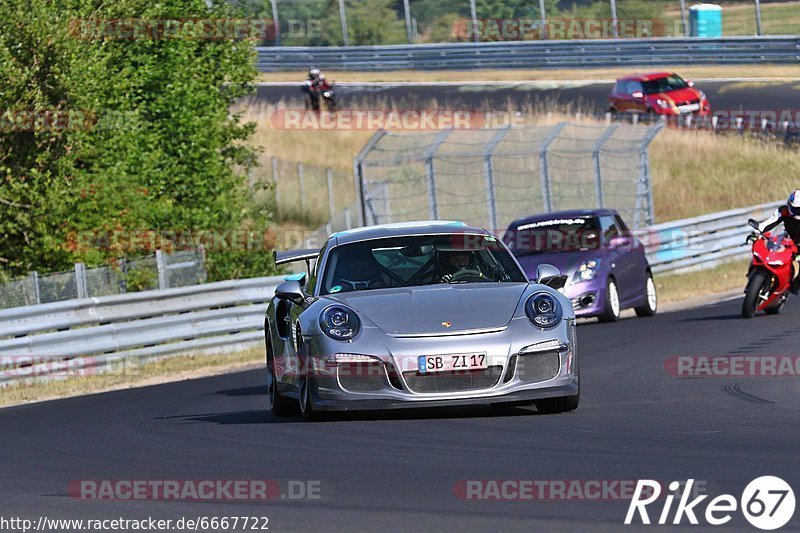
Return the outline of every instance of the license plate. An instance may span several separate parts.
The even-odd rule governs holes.
[[[458,354],[427,356],[418,356],[418,373],[448,372],[487,369],[488,367],[486,359],[486,354],[482,353],[477,353],[473,354]]]
[[[691,104],[687,105],[679,106],[678,109],[680,112],[685,113],[696,111],[700,109],[700,105],[698,104]]]

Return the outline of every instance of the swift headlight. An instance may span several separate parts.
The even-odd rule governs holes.
[[[348,308],[341,306],[335,305],[327,308],[321,313],[319,321],[322,331],[328,336],[336,340],[346,341],[352,339],[358,333],[360,326],[360,321],[355,312]]]
[[[528,317],[535,326],[545,329],[556,326],[562,320],[562,310],[560,305],[556,298],[548,293],[537,293],[530,297],[525,304],[525,310]]]
[[[600,262],[597,258],[583,262],[573,276],[573,282],[589,281],[595,279],[599,269]]]
[[[659,107],[663,109],[667,109],[670,108],[670,104],[668,101],[661,99],[656,99],[656,102]]]

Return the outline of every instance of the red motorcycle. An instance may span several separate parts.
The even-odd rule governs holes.
[[[747,223],[756,230],[752,248],[752,261],[748,273],[748,282],[742,307],[742,316],[749,319],[758,311],[763,311],[767,314],[776,314],[780,313],[789,294],[794,274],[793,269],[794,257],[798,252],[797,247],[787,233],[759,232],[757,221],[752,219]]]
[[[309,79],[304,82],[302,89],[306,96],[306,109],[319,112],[321,108],[321,102],[325,103],[327,111],[334,112],[337,110],[337,104],[334,92],[334,83],[323,79],[320,83],[312,83]]]

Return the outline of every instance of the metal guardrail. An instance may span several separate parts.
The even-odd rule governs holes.
[[[391,70],[421,70],[523,68],[559,68],[610,67],[644,65],[723,64],[800,64],[800,36],[780,36],[776,37],[729,37],[712,39],[688,38],[534,41],[334,47],[257,47],[257,69],[263,72],[307,69],[310,64],[333,70],[368,71]]]
[[[262,340],[265,305],[273,295],[275,286],[284,279],[280,276],[213,283],[172,289],[100,297],[0,310],[0,363],[0,385],[27,376],[18,366],[27,364],[40,366],[33,374],[46,379],[49,374],[56,374],[67,366],[71,371],[89,369],[102,372],[102,367],[142,358],[160,357],[209,349],[226,350],[241,349]]]
[[[750,217],[759,220],[765,219],[784,202],[773,202],[764,204],[705,215],[698,217],[655,225],[646,229],[644,237],[646,252],[654,273],[710,268],[729,260],[747,257],[750,253],[750,247],[745,245],[746,236],[753,230],[745,224]]]

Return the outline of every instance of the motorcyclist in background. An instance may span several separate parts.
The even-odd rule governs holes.
[[[763,233],[771,230],[782,223],[786,232],[796,245],[800,248],[800,190],[796,190],[789,195],[786,205],[781,206],[768,218],[759,224],[759,231]],[[791,292],[796,295],[800,293],[800,263],[796,254],[793,261],[793,281],[791,287]],[[751,233],[747,239],[747,243],[751,244],[758,238],[756,233]]]
[[[320,111],[320,102],[321,96],[326,89],[327,84],[324,75],[318,67],[311,67],[308,72],[307,76],[302,88],[306,96],[307,109],[311,109],[315,111]],[[331,102],[327,103],[332,107]]]

